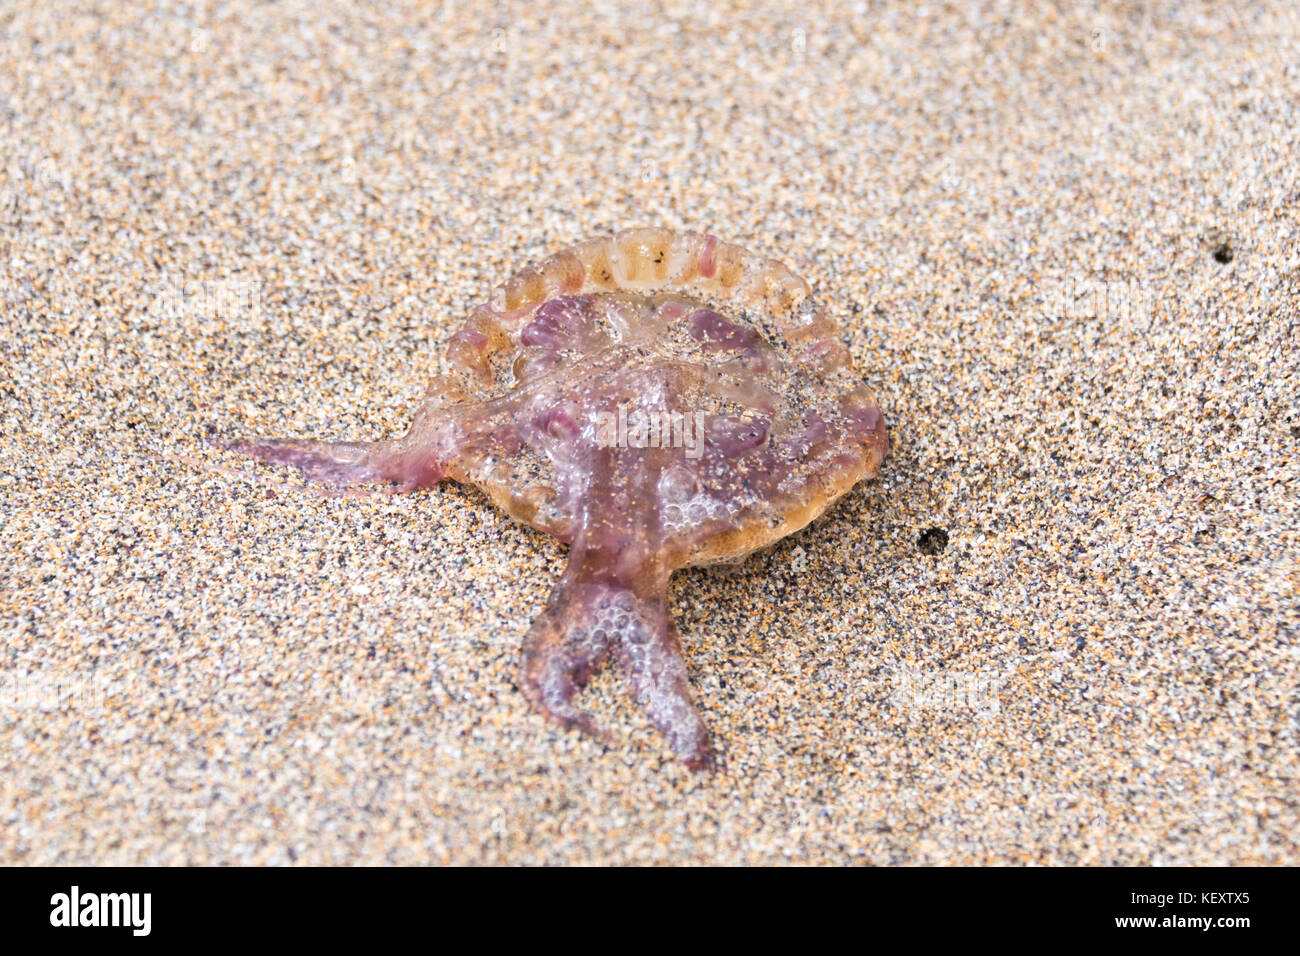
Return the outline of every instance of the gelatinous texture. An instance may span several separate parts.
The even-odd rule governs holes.
[[[710,739],[690,699],[686,672],[666,601],[669,575],[679,567],[737,559],[802,527],[860,480],[875,474],[888,448],[884,419],[870,391],[855,372],[833,323],[813,306],[807,284],[783,265],[704,234],[637,228],[581,244],[511,276],[450,340],[447,357],[454,374],[433,383],[405,436],[370,444],[265,439],[226,443],[230,451],[299,467],[309,479],[341,485],[385,480],[409,491],[450,479],[477,485],[505,512],[569,544],[569,565],[524,641],[519,683],[534,707],[562,725],[595,732],[573,700],[593,669],[611,655],[623,670],[637,699],[675,752],[695,767],[714,760]]]

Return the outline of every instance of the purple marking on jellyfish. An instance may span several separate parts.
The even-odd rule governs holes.
[[[692,337],[708,351],[746,349],[754,348],[763,339],[756,330],[735,324],[713,310],[700,308],[689,316]]]
[[[727,418],[714,419],[706,425],[706,436],[708,443],[714,446],[727,458],[731,458],[762,445],[767,440],[771,425],[770,419],[761,417],[746,421]]]
[[[466,328],[453,333],[449,338],[449,342],[462,342],[480,350],[484,348],[488,343],[488,336],[480,330]]]
[[[592,318],[589,302],[579,297],[565,296],[548,301],[538,308],[532,321],[523,328],[520,334],[520,344],[526,346],[537,346],[549,348],[571,348],[580,345],[583,334],[590,329]]]
[[[555,406],[545,410],[534,418],[533,423],[538,434],[543,435],[555,440],[570,441],[577,437],[580,430],[577,422],[569,410],[561,406]]]
[[[792,456],[798,459],[803,459],[814,448],[826,441],[829,433],[824,419],[815,412],[810,412],[805,415],[805,426],[791,441],[788,446]]]

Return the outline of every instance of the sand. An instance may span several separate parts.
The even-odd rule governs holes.
[[[1300,19],[1293,4],[573,4],[278,4],[34,5],[4,0],[0,24],[0,863],[201,864],[376,863],[1299,864],[1298,380]],[[563,547],[502,517],[476,492],[452,485],[414,495],[332,500],[299,492],[296,477],[255,466],[254,480],[213,470],[243,465],[200,442],[208,433],[370,438],[401,431],[466,311],[510,270],[591,235],[642,223],[708,230],[788,263],[811,280],[885,409],[895,444],[883,471],[809,528],[735,569],[685,571],[674,580],[676,617],[702,713],[715,732],[724,766],[713,776],[685,771],[605,671],[582,700],[611,733],[608,745],[555,729],[529,711],[513,680],[519,641],[563,563]]]

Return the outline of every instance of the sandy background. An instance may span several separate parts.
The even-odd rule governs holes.
[[[1300,863],[1297,535],[1300,16],[1293,5],[1008,3],[882,4],[426,5],[271,3],[86,5],[2,3],[0,29],[0,863],[416,863],[431,862]],[[334,501],[216,473],[185,459],[233,465],[197,440],[210,431],[372,438],[404,428],[451,328],[512,269],[590,235],[639,223],[705,229],[786,261],[812,281],[877,391],[895,438],[884,472],[811,528],[733,571],[691,571],[675,579],[676,614],[697,695],[725,764],[712,778],[681,769],[606,671],[583,698],[614,738],[610,748],[553,729],[529,711],[513,683],[518,642],[562,565],[562,549],[455,486],[411,496]]]

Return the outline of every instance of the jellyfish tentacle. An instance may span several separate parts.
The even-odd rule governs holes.
[[[244,456],[297,468],[307,480],[334,486],[347,486],[369,482],[386,481],[397,484],[403,492],[436,485],[445,477],[445,468],[434,457],[400,440],[368,442],[331,442],[308,439],[284,438],[256,438],[213,442],[217,447]]]

